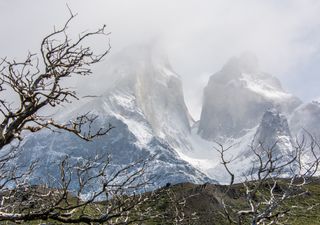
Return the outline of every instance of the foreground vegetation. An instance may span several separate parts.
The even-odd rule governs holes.
[[[136,208],[137,212],[136,215],[140,215],[142,211],[148,211],[149,218],[147,217],[138,219],[134,224],[155,225],[172,225],[176,224],[195,225],[212,225],[216,224],[220,225],[229,224],[221,205],[221,197],[227,186],[212,184],[207,184],[199,185],[188,183],[164,186],[153,193],[145,193],[143,197],[151,199],[143,204]],[[292,199],[286,203],[285,207],[290,210],[283,219],[283,224],[302,225],[320,225],[320,180],[314,180],[312,184],[306,185],[307,192],[303,193],[300,197]],[[225,199],[232,208],[233,206],[235,212],[246,207],[245,190],[242,184],[234,184]],[[26,223],[17,221],[17,223],[9,222],[1,222],[0,224],[28,224],[32,225],[39,224],[62,224],[64,223],[48,220],[39,220]],[[89,213],[96,213],[98,208],[103,208],[106,202],[95,202],[85,209]],[[279,185],[277,192],[281,193],[281,182],[286,182],[286,180],[282,180]],[[70,202],[77,202],[76,198],[69,196]],[[251,224],[250,220],[246,219],[244,224]],[[135,213],[131,213],[131,217],[134,217]]]
[[[297,142],[291,155],[286,155],[284,162],[275,150],[278,141],[268,149],[261,143],[253,143],[251,149],[258,166],[252,169],[248,179],[242,184],[234,184],[235,174],[230,170],[228,157],[226,153],[232,146],[225,148],[220,143],[216,150],[220,153],[221,161],[230,177],[230,182],[228,186],[204,184],[203,185],[185,184],[169,185],[156,191],[142,194],[141,190],[148,187],[150,180],[144,179],[149,159],[141,159],[116,170],[110,175],[107,171],[111,167],[110,158],[96,155],[91,158],[75,161],[66,156],[59,161],[57,170],[60,177],[53,181],[55,185],[40,181],[41,186],[30,185],[38,161],[31,162],[27,165],[17,165],[21,142],[27,133],[32,133],[47,129],[57,132],[65,131],[73,134],[86,141],[90,141],[109,132],[113,126],[94,129],[97,117],[87,112],[64,123],[55,120],[51,114],[44,115],[56,106],[67,104],[79,98],[74,90],[66,87],[64,81],[72,77],[86,76],[92,73],[91,66],[101,61],[111,48],[108,41],[105,49],[98,53],[85,44],[92,43],[88,39],[98,36],[107,37],[104,26],[92,32],[81,33],[77,39],[73,40],[68,36],[68,26],[75,15],[70,11],[70,17],[62,27],[45,36],[40,45],[40,55],[28,54],[24,61],[19,62],[5,58],[0,60],[0,112],[1,116],[0,127],[0,224],[142,224],[148,225],[163,224],[238,224],[265,224],[303,224],[320,224],[319,208],[320,198],[319,181],[305,182],[317,172],[320,164],[319,145],[310,134],[310,143]],[[280,179],[284,171],[295,172],[289,180]],[[305,150],[309,150],[308,158],[313,158],[307,164],[303,159],[306,154]],[[15,96],[16,102],[9,102],[5,96]],[[84,200],[83,196],[94,188],[90,195]],[[97,202],[103,195],[105,202]],[[257,181],[251,182],[253,176]],[[47,187],[60,187],[51,189]]]
[[[210,225],[216,224],[220,225],[229,224],[223,212],[223,208],[220,203],[220,197],[221,195],[227,187],[225,186],[209,184],[207,185],[196,185],[188,183],[184,184],[179,184],[171,187],[171,189],[179,199],[185,199],[187,204],[183,207],[184,219],[179,224]],[[295,198],[288,202],[286,206],[290,209],[286,217],[283,218],[283,224],[302,225],[315,225],[320,224],[320,183],[318,181],[305,186],[309,191],[297,198]],[[245,190],[242,184],[235,184],[229,192],[226,201],[233,207],[235,211],[246,208]],[[168,214],[166,221],[148,222],[145,224],[173,224],[168,221],[172,221],[173,215]],[[164,204],[159,204],[157,210],[161,211],[166,206],[165,202]],[[251,222],[247,220],[244,224],[251,224]],[[281,191],[281,187],[279,187],[279,192]]]

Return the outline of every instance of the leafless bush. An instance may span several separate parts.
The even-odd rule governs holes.
[[[64,103],[70,103],[72,99],[78,99],[76,92],[70,88],[64,87],[63,83],[65,79],[70,77],[85,76],[91,74],[91,66],[96,63],[100,62],[103,58],[110,50],[109,40],[107,43],[107,48],[101,53],[97,54],[89,47],[82,46],[86,41],[99,35],[108,36],[109,33],[105,33],[105,26],[93,32],[89,32],[80,34],[77,40],[71,40],[67,34],[68,26],[75,16],[70,12],[70,17],[62,28],[57,30],[48,35],[42,40],[40,49],[42,54],[39,58],[36,54],[28,54],[27,58],[22,62],[11,61],[5,58],[0,61],[0,112],[1,116],[0,131],[0,149],[14,140],[21,140],[23,137],[22,133],[25,131],[35,132],[45,128],[56,128],[65,130],[71,132],[85,140],[90,140],[97,136],[106,134],[110,128],[101,129],[94,133],[84,133],[82,127],[86,124],[92,123],[96,118],[86,114],[80,116],[66,124],[57,123],[53,118],[41,115],[42,111]],[[5,99],[9,96],[16,98],[13,102]]]
[[[61,104],[69,103],[78,97],[75,91],[65,86],[64,82],[67,78],[90,75],[92,65],[101,61],[110,50],[108,35],[105,31],[105,26],[95,31],[82,33],[73,41],[68,34],[68,27],[75,16],[70,10],[70,17],[61,29],[56,29],[42,40],[40,48],[40,56],[30,53],[22,63],[4,58],[0,60],[0,162],[0,192],[1,196],[0,215],[0,222],[5,220],[14,221],[45,220],[49,219],[65,223],[91,223],[128,224],[143,217],[144,213],[130,217],[130,213],[146,200],[137,190],[141,190],[150,182],[144,179],[147,160],[138,161],[124,167],[116,168],[110,174],[110,161],[98,156],[91,159],[76,161],[67,157],[61,160],[59,167],[60,177],[49,183],[43,182],[33,186],[31,181],[37,162],[32,162],[29,167],[24,168],[12,162],[19,153],[19,144],[27,132],[37,132],[45,128],[53,131],[62,130],[70,132],[87,141],[106,134],[111,130],[112,126],[102,127],[94,131],[90,128],[97,118],[89,113],[84,114],[66,123],[60,123],[42,113]],[[98,36],[106,37],[106,48],[100,53],[94,52],[90,46],[84,46],[90,38],[94,39]],[[103,203],[98,204],[93,202],[103,199]],[[10,100],[6,97],[10,96]]]
[[[139,210],[141,206],[154,198],[153,194],[147,195],[142,194],[142,190],[150,185],[152,181],[146,177],[146,171],[149,160],[147,159],[140,160],[123,167],[115,168],[110,164],[110,160],[104,161],[105,157],[100,157],[96,156],[95,158],[75,161],[66,156],[59,164],[59,170],[60,174],[59,178],[52,177],[52,183],[41,183],[41,185],[32,185],[28,182],[22,182],[21,178],[16,178],[18,185],[14,188],[7,188],[2,190],[1,194],[0,217],[0,221],[11,221],[50,220],[58,221],[62,223],[86,223],[129,224],[149,218],[151,209],[146,207],[143,211]]]
[[[315,176],[319,170],[320,157],[319,153],[320,147],[312,135],[308,135],[295,142],[292,152],[288,155],[279,155],[276,150],[277,142],[272,146],[265,146],[264,143],[252,144],[250,147],[251,152],[255,159],[252,166],[249,170],[242,174],[243,182],[239,184],[243,186],[245,202],[245,206],[237,207],[228,203],[228,195],[232,189],[236,186],[235,181],[238,175],[235,174],[230,167],[233,161],[226,158],[229,149],[220,144],[216,149],[220,154],[221,160],[224,167],[230,177],[230,182],[221,198],[221,204],[224,211],[224,215],[230,224],[244,224],[250,221],[252,225],[259,224],[281,224],[290,218],[292,209],[300,207],[298,201],[293,201],[308,194],[308,185],[315,181]],[[310,210],[318,205],[312,205],[303,210]]]

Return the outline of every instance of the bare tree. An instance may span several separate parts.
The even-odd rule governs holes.
[[[307,207],[300,207],[299,202],[301,197],[309,194],[308,185],[316,180],[315,176],[319,170],[320,157],[319,153],[320,147],[312,135],[308,134],[306,139],[304,136],[300,141],[296,140],[291,155],[280,155],[276,150],[277,143],[271,146],[265,146],[263,142],[257,144],[253,141],[250,147],[251,152],[255,159],[253,162],[252,168],[245,172],[241,176],[243,182],[236,184],[236,180],[241,180],[239,175],[234,174],[230,166],[233,161],[228,159],[227,155],[228,151],[231,147],[225,148],[220,143],[216,149],[220,154],[222,163],[225,169],[230,176],[230,183],[226,187],[221,197],[221,203],[224,213],[225,218],[232,224],[246,224],[249,222],[254,225],[261,224],[282,224],[290,218],[294,209],[299,208],[307,211],[312,209],[320,204],[314,204]],[[228,195],[237,188],[239,189],[243,186],[244,205],[234,205],[228,199]]]
[[[100,62],[103,58],[110,50],[110,45],[108,40],[105,50],[101,53],[95,53],[90,46],[82,45],[91,38],[102,35],[107,37],[110,34],[105,32],[105,26],[95,31],[83,33],[75,40],[70,39],[67,32],[70,23],[75,16],[70,10],[70,17],[62,28],[56,30],[48,35],[42,40],[40,49],[41,53],[41,58],[34,54],[28,54],[27,58],[22,62],[11,61],[5,58],[0,61],[0,111],[1,115],[0,132],[0,149],[11,142],[16,139],[21,140],[23,136],[24,131],[36,132],[44,128],[56,128],[66,130],[86,140],[90,140],[95,137],[106,134],[111,128],[101,129],[94,133],[88,132],[83,132],[82,127],[91,123],[96,119],[88,114],[82,115],[66,124],[61,124],[54,121],[54,119],[47,116],[42,116],[41,112],[45,109],[51,108],[63,103],[69,103],[73,99],[78,99],[77,95],[75,91],[64,86],[63,83],[66,78],[80,76],[85,76],[91,74],[91,66],[96,63]],[[6,100],[7,95],[16,97],[13,102]]]
[[[80,34],[76,40],[69,38],[68,27],[75,16],[70,10],[70,17],[61,29],[56,29],[42,40],[40,50],[40,56],[30,53],[24,61],[18,62],[5,58],[0,61],[0,111],[1,115],[0,130],[0,192],[1,196],[0,213],[0,221],[6,221],[53,220],[65,223],[88,223],[128,224],[142,219],[148,210],[131,217],[129,216],[140,204],[150,198],[143,198],[137,191],[147,187],[149,180],[145,180],[145,171],[148,160],[145,159],[120,168],[113,168],[114,172],[110,172],[110,161],[98,156],[85,160],[75,161],[66,157],[59,163],[60,179],[52,177],[54,181],[52,184],[44,182],[40,185],[32,185],[30,181],[37,163],[33,162],[26,169],[12,163],[19,153],[19,145],[26,132],[36,132],[46,128],[54,131],[63,130],[70,132],[87,141],[99,136],[107,134],[113,126],[99,128],[98,130],[92,131],[91,127],[97,117],[91,116],[89,112],[65,123],[56,122],[51,116],[42,115],[43,112],[60,104],[69,103],[74,99],[78,99],[76,92],[69,88],[65,87],[64,82],[67,78],[90,75],[92,65],[101,61],[110,50],[109,40],[107,38],[106,47],[101,53],[95,53],[90,46],[84,46],[87,41],[98,36],[108,37],[109,33],[105,33],[105,26],[95,31]],[[94,202],[100,199],[105,201],[99,204]],[[8,100],[7,96],[11,96],[11,101]]]
[[[23,178],[27,175],[15,179],[18,185],[14,189],[8,188],[2,191],[0,210],[0,221],[29,221],[40,220],[45,221],[50,220],[62,223],[83,223],[90,224],[94,223],[117,224],[131,224],[151,218],[152,214],[150,207],[144,207],[144,210],[140,210],[143,204],[147,205],[156,199],[153,193],[146,195],[142,194],[142,190],[146,188],[151,184],[151,180],[145,177],[147,165],[149,160],[144,159],[119,168],[113,168],[110,159],[106,162],[104,157],[95,156],[94,158],[75,161],[66,156],[60,163],[60,178],[50,177],[51,183],[45,182],[41,185],[32,185]]]
[[[96,155],[88,159],[75,159],[67,156],[58,163],[57,168],[60,174],[58,177],[47,174],[48,180],[40,179],[36,182],[30,181],[36,178],[34,173],[38,161],[31,162],[29,166],[14,164],[21,150],[19,146],[27,132],[37,132],[43,129],[49,129],[55,132],[61,130],[72,133],[86,141],[90,141],[99,136],[105,135],[113,128],[111,125],[93,130],[97,117],[88,113],[81,115],[66,123],[60,123],[44,112],[61,104],[67,104],[78,98],[77,93],[64,85],[66,78],[91,75],[91,66],[101,61],[110,50],[109,39],[104,26],[96,31],[81,33],[76,40],[72,40],[68,34],[68,27],[75,16],[70,10],[70,17],[61,29],[56,29],[42,40],[40,50],[40,57],[35,54],[28,54],[26,60],[19,62],[5,58],[0,61],[0,196],[0,221],[24,222],[31,221],[55,221],[60,223],[111,224],[138,224],[142,221],[157,218],[162,218],[160,213],[152,208],[164,193],[168,195],[166,188],[161,191],[144,193],[152,184],[153,177],[147,172],[148,166],[153,157],[136,161],[125,166],[116,166],[111,163],[110,157]],[[91,47],[85,45],[92,37],[94,41],[97,36],[107,37],[106,48],[100,53],[95,53]],[[177,204],[182,205],[176,199],[168,198],[172,205]],[[182,217],[176,213],[180,222]],[[11,96],[11,101],[6,97]]]

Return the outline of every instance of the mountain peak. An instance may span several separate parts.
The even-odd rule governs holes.
[[[278,110],[274,109],[270,109],[265,112],[263,116],[260,124],[254,137],[255,147],[262,151],[267,150],[271,150],[273,155],[277,157],[288,157],[288,154],[293,150],[292,143],[292,138],[287,119],[285,115],[281,114]]]
[[[259,71],[259,66],[258,59],[256,55],[250,52],[245,52],[240,55],[241,56],[231,58],[225,65],[222,69],[222,71],[236,75],[240,75],[243,73],[255,73]]]
[[[259,129],[264,131],[265,132],[277,133],[277,134],[281,135],[282,134],[290,134],[288,123],[286,117],[277,110],[274,108],[270,109],[268,109],[264,114],[261,121]],[[273,136],[269,133],[267,134],[261,135],[264,137],[268,137]]]
[[[180,76],[173,70],[168,57],[165,51],[157,43],[149,42],[151,43],[131,45],[125,48],[111,56],[109,60],[105,70],[104,75],[107,79],[110,87],[106,87],[105,91],[109,91],[111,89],[120,89],[127,88],[131,89],[136,86],[139,82],[143,81],[152,80],[157,82],[163,85],[168,85],[171,79],[179,79],[180,81]]]
[[[112,77],[111,81],[114,85],[106,89],[104,96],[108,106],[107,108],[116,108],[115,114],[124,114],[123,110],[118,109],[124,109],[123,104],[128,105],[128,99],[130,99],[132,104],[131,108],[141,113],[145,120],[151,125],[153,134],[161,138],[171,137],[171,139],[179,140],[183,137],[187,136],[190,132],[189,115],[184,99],[182,84],[180,77],[172,68],[166,54],[158,44],[151,43],[129,46],[117,54],[112,58],[108,70],[105,72],[107,77]]]
[[[258,63],[256,57],[251,54],[247,53],[239,57],[231,59],[220,71],[210,77],[208,84],[205,88],[203,98],[203,106],[201,114],[198,133],[205,139],[214,139],[218,137],[238,137],[248,130],[258,125],[264,113],[271,108],[277,108],[282,112],[286,113],[291,111],[301,104],[300,100],[292,95],[284,91],[279,80],[271,75],[259,71]]]

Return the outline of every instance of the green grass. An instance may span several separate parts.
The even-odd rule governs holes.
[[[225,191],[225,186],[211,184],[206,187],[189,183],[179,184],[170,187],[157,190],[157,199],[154,201],[148,201],[137,209],[137,211],[132,213],[132,218],[138,217],[139,213],[144,211],[151,206],[153,216],[158,215],[158,217],[147,220],[142,224],[149,225],[169,225],[174,224],[174,218],[176,218],[176,207],[181,215],[184,214],[184,220],[178,224],[193,225],[220,225],[229,224],[224,216],[219,197]],[[304,195],[286,202],[283,208],[290,208],[289,215],[289,219],[282,224],[299,225],[320,225],[320,182],[315,182],[306,186],[308,193]],[[246,209],[245,193],[242,183],[234,185],[225,199],[226,202],[231,205],[233,209]],[[20,223],[33,225],[40,224],[61,224],[61,223],[50,221],[38,221],[26,222]],[[94,214],[93,208],[98,207],[103,207],[103,202],[92,204],[92,208],[88,207],[87,213]],[[312,205],[318,205],[310,210],[305,210]],[[179,205],[184,200],[186,200],[185,205]],[[15,223],[3,222],[1,224],[13,224]],[[245,224],[251,224],[248,218]],[[263,189],[259,195],[265,194]],[[144,195],[150,196],[150,192]],[[284,179],[280,183],[285,181]],[[299,206],[293,208],[293,206]]]
[[[186,205],[182,209],[185,215],[185,221],[180,224],[209,225],[217,224],[220,225],[229,224],[225,217],[222,214],[223,210],[219,202],[219,197],[223,191],[224,187],[217,185],[208,185],[204,190],[200,185],[186,184],[181,184],[171,187],[171,191],[175,192],[178,198],[187,198]],[[320,225],[320,184],[317,182],[306,186],[308,193],[299,197],[291,199],[290,201],[286,201],[283,207],[285,209],[290,209],[287,217],[283,218],[284,224],[301,225]],[[224,200],[236,210],[248,209],[246,202],[244,189],[242,184],[238,184],[233,186],[229,194]],[[156,209],[160,213],[170,208],[169,201],[166,202],[160,201]],[[156,223],[153,221],[145,223],[149,225],[158,224],[167,224],[165,223]],[[169,213],[166,219],[169,221],[175,216]],[[197,220],[191,220],[193,213],[197,214]],[[309,210],[305,210],[312,205],[318,205]],[[244,224],[250,224],[250,218],[248,218]],[[261,190],[260,195],[264,194],[265,190]],[[286,182],[284,180],[280,182]],[[289,219],[285,221],[288,217]]]

